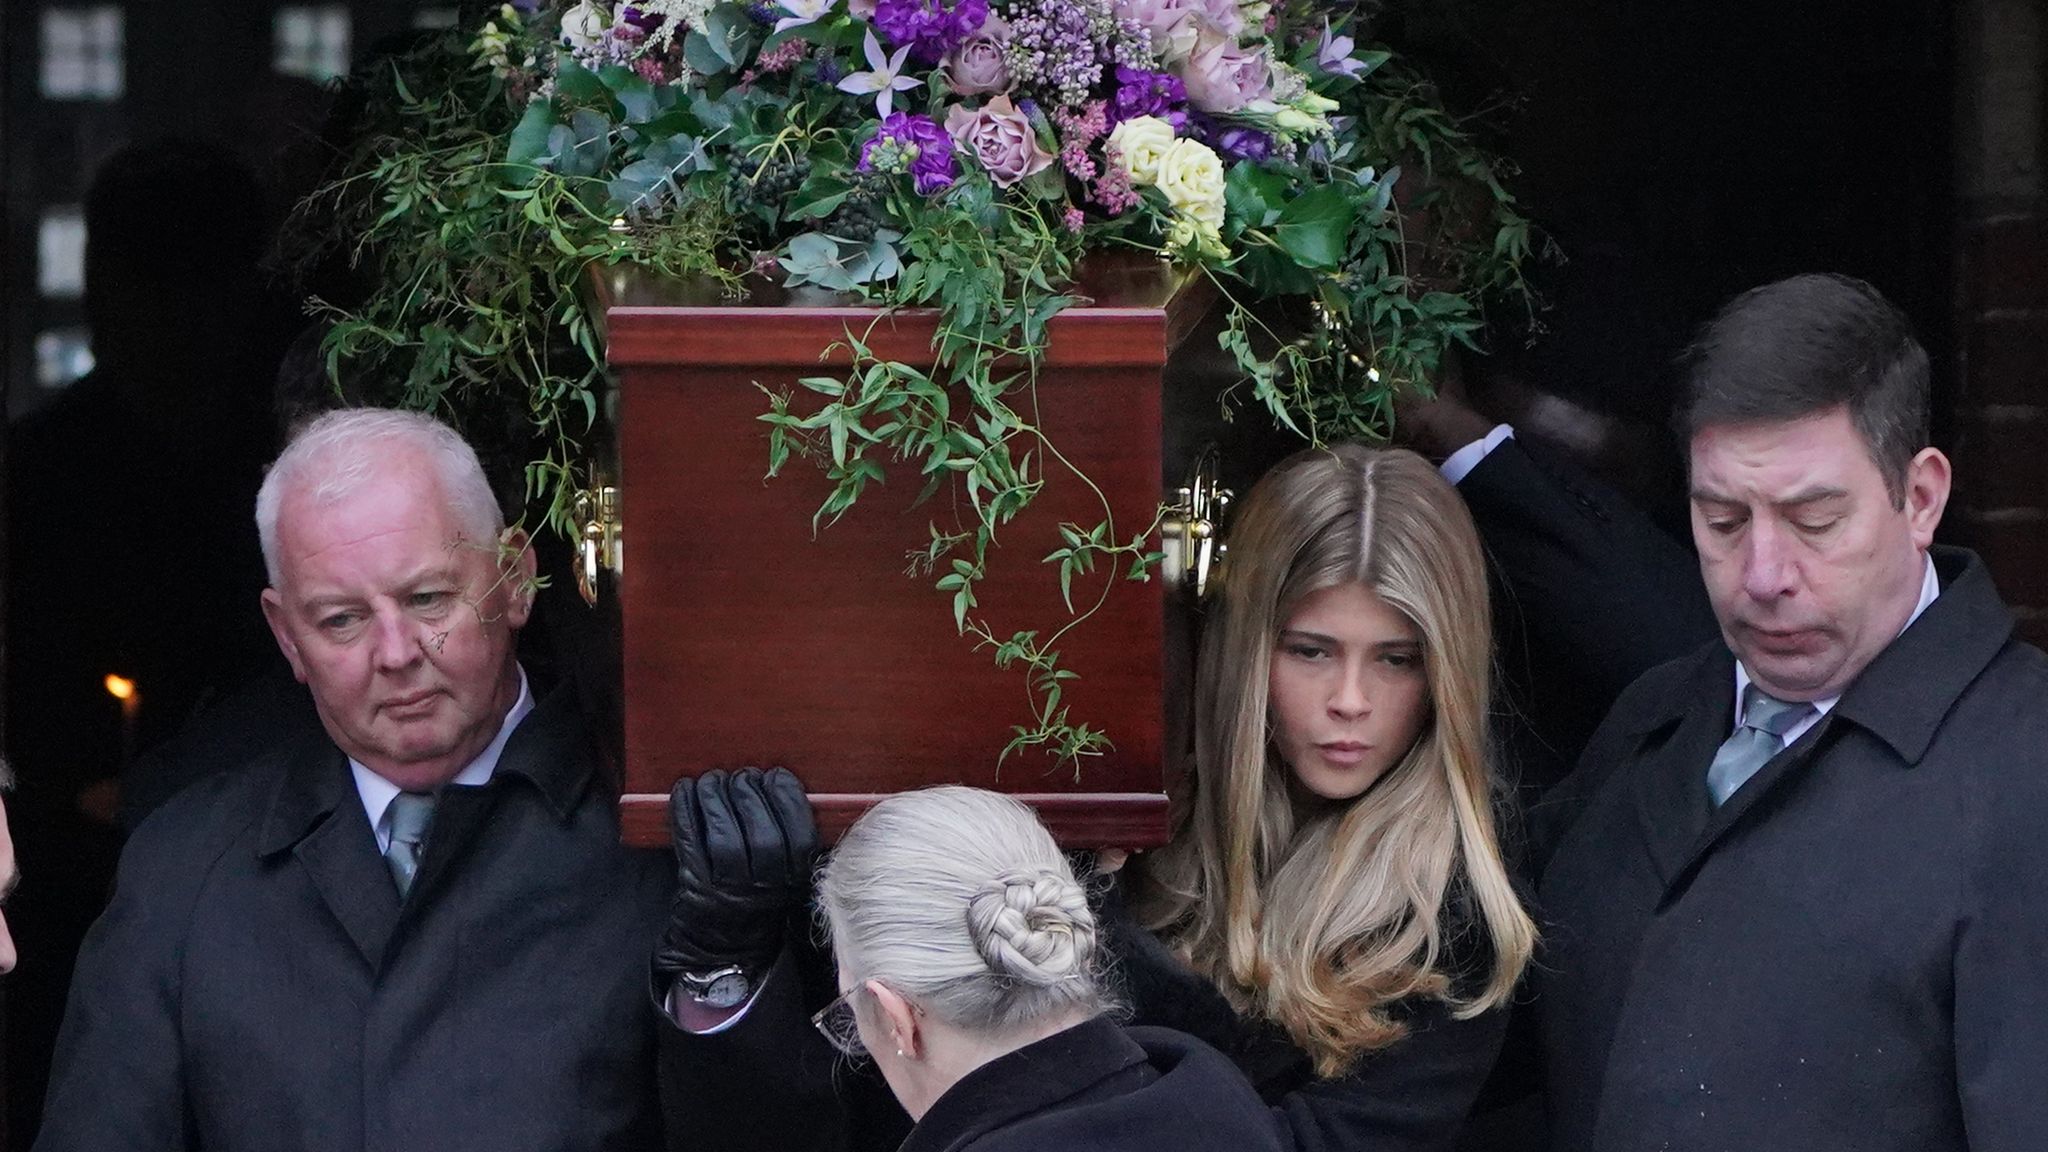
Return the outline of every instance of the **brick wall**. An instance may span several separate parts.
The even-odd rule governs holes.
[[[1957,243],[1956,332],[1961,367],[1953,423],[1957,489],[1950,516],[1950,535],[1982,552],[2029,640],[2048,648],[2048,177],[2044,177],[2044,153],[2048,153],[2048,19],[2037,0],[1967,0],[1958,6],[1956,164],[1960,236]]]

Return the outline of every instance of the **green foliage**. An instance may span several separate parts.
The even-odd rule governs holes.
[[[1087,249],[1120,246],[1196,259],[1225,297],[1220,343],[1243,374],[1225,402],[1259,411],[1311,442],[1382,437],[1397,390],[1428,385],[1448,345],[1476,342],[1487,302],[1527,300],[1520,273],[1533,239],[1490,158],[1440,106],[1428,84],[1385,50],[1360,50],[1348,75],[1315,66],[1323,6],[1282,0],[1270,40],[1315,87],[1278,111],[1310,124],[1270,159],[1233,165],[1221,181],[1221,226],[1204,246],[1171,239],[1190,219],[1155,186],[1129,211],[1073,229],[1083,203],[1059,164],[1004,190],[960,152],[958,179],[921,196],[905,173],[860,167],[861,146],[877,133],[872,96],[850,96],[819,77],[858,67],[865,24],[843,11],[772,33],[731,0],[710,0],[665,51],[630,67],[560,50],[552,23],[527,28],[508,9],[473,42],[451,33],[358,81],[368,112],[339,179],[303,208],[301,249],[359,260],[375,284],[361,304],[328,303],[330,368],[370,400],[439,410],[466,426],[510,421],[530,434],[529,497],[552,525],[565,528],[603,386],[602,348],[582,291],[591,266],[625,262],[737,283],[749,269],[772,269],[788,286],[830,289],[880,307],[936,309],[939,336],[920,365],[877,359],[861,333],[845,333],[851,368],[763,393],[767,475],[801,461],[831,483],[811,522],[820,533],[893,476],[915,478],[917,502],[938,509],[906,567],[944,602],[956,631],[1023,676],[1032,719],[1016,728],[1003,758],[1031,750],[1072,766],[1111,747],[1109,734],[1070,717],[1059,644],[1100,609],[1119,580],[1146,580],[1161,556],[1149,546],[1164,509],[1115,509],[1042,431],[1037,384],[1049,324],[1069,303],[1076,262]],[[998,629],[978,597],[994,547],[1048,485],[1081,486],[1101,505],[1093,523],[1064,523],[1043,558],[1067,615],[1048,629]],[[897,105],[943,117],[943,79],[929,72]],[[1038,112],[1032,125],[1049,152],[1060,146],[1056,129]]]

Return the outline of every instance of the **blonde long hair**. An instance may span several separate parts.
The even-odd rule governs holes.
[[[1313,1059],[1319,1075],[1338,1075],[1365,1052],[1387,1047],[1406,1034],[1388,1007],[1409,996],[1436,997],[1465,1019],[1502,1004],[1511,996],[1537,937],[1503,866],[1493,815],[1487,734],[1491,660],[1489,600],[1483,556],[1469,512],[1433,466],[1412,452],[1344,445],[1298,452],[1256,484],[1236,521],[1198,661],[1193,769],[1172,843],[1143,862],[1137,904],[1138,916],[1239,1007],[1277,1022]],[[1268,717],[1269,667],[1280,628],[1306,594],[1346,583],[1359,583],[1408,616],[1422,635],[1431,719],[1405,757],[1360,797],[1339,808],[1302,818],[1289,800],[1289,769],[1274,750]],[[1455,972],[1447,952],[1454,932],[1479,929],[1490,971]],[[1445,923],[1455,904],[1461,923]]]

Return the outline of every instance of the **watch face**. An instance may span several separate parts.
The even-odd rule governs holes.
[[[695,998],[707,1007],[721,1009],[736,1007],[747,999],[751,985],[743,973],[728,971],[714,977]]]

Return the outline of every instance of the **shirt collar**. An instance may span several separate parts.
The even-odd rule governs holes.
[[[1923,580],[1918,600],[1905,625],[1901,628],[1900,635],[1915,622],[1940,595],[1940,585],[1932,555],[1923,553]],[[1752,680],[1739,658],[1735,664],[1735,690],[1734,729],[1740,729],[1744,718],[1746,690]],[[1813,701],[1815,719],[1829,713],[1841,700],[1841,692],[1829,697]]]
[[[524,668],[516,666],[519,673],[519,693],[491,743],[449,782],[456,785],[477,786],[488,782],[496,770],[507,741],[519,724],[535,707]],[[402,789],[350,757],[348,763],[371,827],[377,832],[380,851],[388,846],[388,830],[382,821],[390,803]]]

